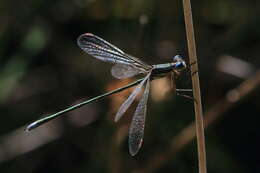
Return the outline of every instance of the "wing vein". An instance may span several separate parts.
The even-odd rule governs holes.
[[[136,109],[130,126],[129,135],[129,151],[132,156],[134,156],[139,150],[142,144],[143,140],[145,123],[145,119],[147,110],[147,102],[149,93],[150,85],[150,75],[146,82],[146,85],[145,90],[142,97],[139,102]]]
[[[99,37],[94,35],[90,33],[87,33],[80,36],[79,36],[78,40],[78,44],[81,49],[87,53],[98,59],[106,62],[122,64],[129,65],[133,67],[134,68],[140,69],[143,71],[147,71],[153,67],[149,65],[148,65],[139,59],[125,53],[121,50],[115,46]]]
[[[116,122],[120,119],[130,106],[133,102],[138,94],[141,90],[144,84],[148,79],[150,77],[150,73],[149,73],[142,82],[138,85],[127,99],[121,106],[118,111],[115,117],[115,122]]]

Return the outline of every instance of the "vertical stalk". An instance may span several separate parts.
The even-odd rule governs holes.
[[[197,60],[196,47],[195,39],[194,35],[193,22],[192,16],[191,5],[190,0],[183,0],[184,15],[185,21],[186,31],[187,41],[188,47],[189,59],[191,66],[192,85],[193,87],[193,95],[195,100],[194,102],[196,129],[197,141],[198,151],[199,173],[205,173],[207,172],[206,163],[206,158],[205,141],[204,130],[203,119],[202,110],[201,99],[200,88],[199,77]]]

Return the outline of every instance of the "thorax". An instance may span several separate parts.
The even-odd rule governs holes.
[[[152,72],[152,76],[155,77],[164,76],[173,71],[175,63],[167,63],[163,64],[160,64],[152,65],[153,67]]]

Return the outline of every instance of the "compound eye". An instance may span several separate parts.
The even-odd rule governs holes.
[[[186,65],[184,61],[182,62],[176,62],[175,64],[175,68],[177,71],[181,71],[185,69],[186,67]]]
[[[177,61],[182,59],[183,58],[179,55],[177,55],[173,57],[173,61]]]
[[[183,63],[179,62],[178,61],[175,65],[176,68],[179,69],[183,68]]]

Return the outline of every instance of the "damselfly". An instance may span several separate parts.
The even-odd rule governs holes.
[[[143,74],[147,76],[134,82],[128,85],[96,97],[68,108],[59,112],[38,120],[32,123],[27,126],[26,130],[29,131],[49,121],[62,115],[62,114],[80,107],[84,105],[100,99],[104,97],[121,91],[136,85],[138,85],[126,100],[121,106],[118,111],[115,117],[115,121],[117,122],[127,110],[134,101],[138,94],[144,89],[142,96],[137,106],[133,116],[129,131],[129,153],[133,156],[138,152],[142,144],[144,133],[145,120],[147,109],[147,102],[149,93],[150,85],[150,81],[157,77],[161,77],[165,76],[170,73],[174,74],[178,74],[186,68],[186,64],[182,57],[178,55],[173,57],[173,62],[164,64],[149,65],[137,58],[127,54],[115,46],[102,39],[101,38],[90,33],[87,33],[82,35],[78,38],[77,42],[80,48],[87,53],[100,60],[114,64],[111,70],[111,74],[118,79],[122,79],[134,76],[138,74]]]

